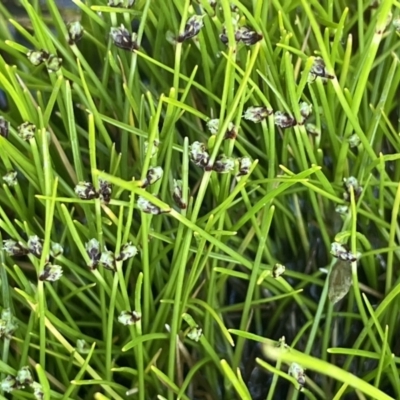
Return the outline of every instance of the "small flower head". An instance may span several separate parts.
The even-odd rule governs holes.
[[[270,110],[263,106],[251,106],[245,111],[244,116],[243,114],[244,119],[251,121],[255,123],[258,123],[262,121],[274,112]]]
[[[235,166],[235,162],[234,159],[223,154],[218,157],[213,166],[213,170],[218,173],[222,173],[220,174],[232,172]]]
[[[238,177],[243,176],[249,174],[251,165],[252,165],[251,159],[248,157],[243,157],[238,159],[239,166],[239,170],[237,175]]]
[[[205,168],[207,167],[210,157],[209,154],[206,150],[206,148],[205,144],[197,141],[190,146],[190,157],[194,164],[200,167]]]
[[[28,141],[34,137],[35,135],[36,130],[36,126],[33,124],[29,122],[26,122],[22,124],[17,128],[18,130],[18,134],[23,140]]]
[[[94,238],[89,240],[89,242],[85,243],[85,248],[88,255],[91,260],[91,263],[90,268],[95,270],[99,262],[101,254],[100,249],[100,244],[97,239]]]
[[[281,128],[284,129],[295,126],[297,123],[294,118],[287,113],[286,112],[276,111],[274,115],[275,122],[275,126],[276,125]]]
[[[122,324],[123,325],[132,325],[136,323],[141,320],[141,314],[136,312],[137,311],[122,311],[118,317],[118,322]]]
[[[28,238],[28,243],[27,243],[29,251],[31,254],[39,258],[41,257],[43,248],[43,239],[40,239],[37,235],[33,235]]]
[[[312,112],[312,104],[309,104],[305,102],[301,102],[299,106],[300,108],[300,112],[305,121],[307,119],[308,119]]]
[[[91,200],[97,197],[98,195],[92,183],[90,182],[85,181],[81,181],[75,186],[74,190],[80,199],[87,200]]]
[[[135,0],[109,0],[107,5],[111,7],[119,7],[128,8],[132,7],[135,2]]]
[[[53,264],[47,263],[43,271],[40,273],[39,278],[40,281],[54,282],[58,280],[62,277],[63,273],[63,270],[61,266]]]
[[[392,22],[393,26],[397,32],[400,32],[400,17],[395,17],[397,18],[394,18]]]
[[[17,388],[17,383],[15,377],[11,375],[7,375],[1,382],[0,380],[0,388],[3,392],[7,393],[11,393],[13,390]]]
[[[185,26],[184,31],[181,35],[178,36],[177,40],[178,42],[182,42],[186,40],[188,40],[196,36],[200,31],[204,25],[203,18],[203,16],[197,15],[192,15],[187,21]]]
[[[88,354],[90,350],[90,348],[87,342],[83,339],[78,339],[76,343],[76,347],[77,351],[81,354]]]
[[[49,54],[43,50],[37,51],[32,51],[32,50],[27,53],[27,57],[30,62],[35,66],[37,66],[44,62],[49,58]]]
[[[311,68],[309,75],[309,81],[312,82],[318,77],[325,79],[333,79],[334,77],[326,72],[326,68],[325,63],[323,59],[319,57],[316,57]]]
[[[112,27],[110,31],[110,36],[113,41],[114,45],[124,50],[130,51],[134,51],[139,49],[137,42],[137,33],[130,33],[122,24],[120,28]]]
[[[33,382],[31,386],[31,387],[33,390],[33,394],[36,400],[43,400],[44,398],[44,393],[43,388],[41,384],[37,382]]]
[[[0,322],[0,338],[4,337],[6,338],[10,338],[18,327],[18,325],[16,319],[11,312],[10,308],[6,308],[2,310]]]
[[[25,386],[29,386],[33,383],[33,379],[32,375],[28,366],[23,366],[17,373],[16,380],[19,389],[20,388],[25,388]]]
[[[236,139],[238,132],[238,130],[236,126],[231,122],[228,125],[227,131],[226,132],[224,136],[224,139]]]
[[[9,127],[10,125],[8,121],[1,116],[0,117],[0,136],[7,138],[9,133]]]
[[[247,46],[253,45],[259,41],[262,40],[263,36],[255,31],[249,28],[249,27],[244,26],[240,28],[239,28],[235,35],[236,39],[237,38],[241,41]]]
[[[353,262],[357,261],[358,257],[359,256],[355,255],[350,251],[345,246],[340,243],[334,241],[331,245],[331,253],[334,257],[347,262]]]
[[[314,136],[319,136],[321,132],[320,131],[315,124],[309,123],[308,122],[305,126],[306,129],[308,133]]]
[[[100,179],[99,180],[99,188],[98,195],[100,199],[101,200],[105,203],[109,203],[111,199],[112,189],[112,185],[108,182],[104,180]]]
[[[300,390],[302,388],[303,388],[306,382],[306,378],[304,370],[304,368],[300,366],[300,365],[296,363],[292,363],[289,368],[289,375],[293,376],[296,380],[298,382]]]
[[[140,210],[146,213],[154,215],[157,215],[162,213],[161,209],[157,206],[152,203],[148,200],[141,196],[139,196],[137,201],[137,205]]]
[[[357,201],[361,195],[363,190],[362,186],[360,185],[358,181],[355,177],[351,176],[351,177],[343,179],[344,183],[345,193],[344,191],[343,197],[346,201],[350,201],[350,193],[352,187],[354,194],[355,201],[356,200]]]
[[[3,180],[9,187],[16,186],[18,182],[17,179],[17,172],[15,171],[10,171],[2,177]]]
[[[234,124],[231,121],[228,125],[228,126],[227,130],[224,136],[224,139],[235,139],[237,135],[237,129]],[[207,127],[212,134],[214,135],[218,133],[219,125],[219,119],[209,119],[207,123]]]
[[[272,270],[272,274],[273,278],[277,279],[279,277],[285,272],[285,268],[286,269],[284,265],[278,263],[276,264],[275,264]]]
[[[202,329],[199,327],[192,327],[187,334],[187,337],[192,340],[196,342],[198,342],[200,339],[203,333]]]
[[[106,269],[110,270],[115,271],[115,257],[114,253],[106,248],[105,248],[103,252],[102,252],[99,260],[99,264],[103,266]]]
[[[212,134],[217,134],[219,127],[219,119],[211,119],[206,122],[207,127],[211,133]]]
[[[349,207],[346,205],[337,205],[335,209],[335,211],[339,214],[343,215],[347,215],[348,211],[349,211]]]
[[[161,179],[163,175],[163,171],[162,167],[158,166],[149,169],[146,175],[146,178],[144,182],[142,187],[146,187],[155,183]]]
[[[50,253],[53,258],[56,258],[62,255],[64,250],[63,251],[63,246],[62,248],[61,244],[55,242],[51,242]]]
[[[138,254],[138,250],[136,246],[135,246],[130,242],[129,242],[125,244],[121,248],[119,256],[115,259],[118,261],[124,261],[137,255]]]
[[[173,198],[175,202],[180,209],[186,209],[187,207],[187,205],[183,198],[183,185],[181,180],[175,180],[174,178],[173,197]]]
[[[152,158],[157,154],[159,145],[159,141],[158,140],[154,140],[153,145],[151,148],[151,158]],[[144,153],[147,154],[149,147],[149,143],[150,142],[146,141],[144,143]]]
[[[29,251],[22,243],[18,242],[15,241],[11,239],[6,239],[8,240],[3,240],[3,250],[10,256],[22,256],[26,255],[30,252]]]
[[[361,141],[360,140],[359,136],[356,134],[352,134],[348,139],[350,148],[354,148],[358,147]]]
[[[46,61],[47,68],[49,72],[56,72],[61,68],[62,62],[63,60],[56,55],[52,54],[51,53]]]
[[[81,21],[75,21],[68,24],[68,28],[69,44],[72,45],[78,42],[83,36],[84,30],[80,22]]]

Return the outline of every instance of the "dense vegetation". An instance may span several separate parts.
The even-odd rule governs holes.
[[[400,171],[400,76],[399,59],[400,3],[395,0],[215,0],[114,0],[58,1],[21,0],[19,6],[9,0],[0,5],[0,196],[1,362],[1,399],[262,399],[400,399],[399,361]]]

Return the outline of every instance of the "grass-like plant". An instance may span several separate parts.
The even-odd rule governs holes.
[[[399,57],[400,3],[395,0],[163,0],[72,0],[72,9],[57,1],[20,0],[21,6],[14,9],[9,1],[0,5],[0,198],[1,362],[0,399],[246,399],[400,399],[399,363],[400,167],[400,78]]]

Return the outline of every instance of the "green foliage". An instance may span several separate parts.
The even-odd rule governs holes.
[[[400,398],[398,363],[400,233],[399,34],[399,1],[296,0],[133,1],[73,0],[75,6],[66,8],[56,0],[21,0],[14,8],[9,0],[0,6],[0,233],[3,246],[0,255],[2,356],[0,364],[2,394],[10,390],[14,398],[75,399],[281,399]]]

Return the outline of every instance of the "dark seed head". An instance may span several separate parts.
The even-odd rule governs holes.
[[[141,314],[136,312],[137,311],[122,311],[120,315],[118,316],[118,320],[121,324],[126,325],[132,325],[140,321],[141,319]]]
[[[180,35],[178,36],[177,40],[178,42],[182,42],[186,40],[188,40],[196,36],[204,25],[203,20],[203,16],[197,15],[193,15],[193,16],[189,18],[185,25],[184,32]]]
[[[78,197],[84,200],[91,200],[97,197],[98,195],[92,183],[91,182],[81,181],[76,185],[74,190]]]
[[[110,35],[113,41],[114,45],[124,50],[130,51],[134,51],[139,49],[137,42],[137,33],[130,33],[122,24],[120,28],[112,27],[110,31]]]
[[[108,182],[104,180],[100,179],[99,180],[99,189],[98,194],[100,199],[105,203],[109,203],[111,199],[112,189],[112,185]]]
[[[207,168],[209,160],[210,157],[208,151],[207,153],[205,144],[197,141],[190,146],[190,157],[193,163],[198,166],[203,168]]]
[[[7,138],[9,133],[9,122],[2,117],[0,115],[0,136]]]
[[[259,41],[262,40],[263,36],[255,31],[245,26],[240,28],[239,28],[235,35],[236,40],[242,41],[244,44],[248,46],[253,45]]]
[[[297,125],[297,123],[295,119],[287,113],[286,112],[276,111],[274,115],[275,121],[275,125],[276,125],[281,128],[284,129]]]

